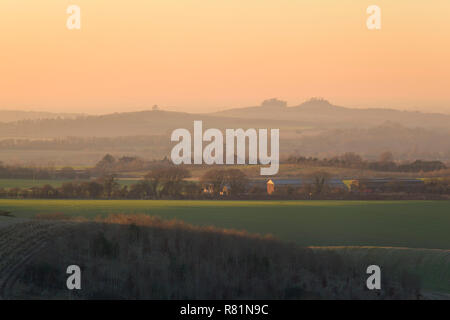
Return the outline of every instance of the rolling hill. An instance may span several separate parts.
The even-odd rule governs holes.
[[[324,99],[314,99],[314,98],[296,106],[289,107],[275,99],[267,100],[260,106],[225,110],[215,114],[221,116],[241,118],[255,118],[264,119],[300,121],[317,125],[325,125],[338,128],[347,127],[362,127],[378,125],[386,121],[394,122],[405,126],[433,128],[447,130],[450,125],[450,115],[443,114],[402,111],[392,109],[378,108],[360,109],[337,106]]]
[[[350,151],[358,153],[367,158],[377,157],[382,151],[391,150],[398,160],[412,160],[419,159],[449,161],[450,157],[450,115],[412,112],[384,109],[356,109],[336,106],[323,99],[312,99],[297,106],[288,107],[286,102],[274,99],[264,101],[261,106],[234,109],[218,112],[198,114],[157,110],[119,113],[86,116],[24,120],[4,123],[0,122],[0,160],[8,162],[21,162],[46,163],[50,161],[60,164],[68,161],[73,165],[82,165],[96,161],[105,153],[112,152],[118,154],[137,155],[148,158],[162,158],[171,147],[170,134],[174,129],[181,128],[193,129],[193,121],[202,119],[204,128],[218,128],[222,130],[228,128],[280,128],[280,151],[282,155],[294,153],[307,156],[326,157]],[[92,141],[93,137],[108,139],[108,145],[103,145],[98,141]]]
[[[27,120],[31,120],[54,119],[60,118],[65,119],[72,119],[80,116],[83,114],[63,113],[40,112],[30,111],[24,111],[4,110],[0,110],[0,122],[6,123]]]

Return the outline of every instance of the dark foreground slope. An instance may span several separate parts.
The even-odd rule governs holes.
[[[101,221],[72,223],[65,233],[56,237],[37,255],[24,265],[20,274],[3,294],[3,298],[115,299],[312,299],[393,299],[398,298],[415,299],[423,297],[420,287],[420,279],[402,271],[401,266],[383,264],[382,290],[373,292],[366,289],[366,269],[369,262],[362,259],[347,259],[330,251],[313,250],[279,242],[269,237],[262,237],[241,232],[205,227],[195,227],[176,221],[166,221],[150,216],[115,215]],[[74,263],[82,268],[82,291],[70,291],[66,289],[66,267]]]

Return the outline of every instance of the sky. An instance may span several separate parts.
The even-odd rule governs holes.
[[[294,106],[311,97],[323,97],[338,105],[357,107],[381,107],[450,113],[450,0],[370,0],[154,0],[150,1],[134,0],[0,0],[0,109],[63,112],[103,113],[149,109],[155,104],[170,110],[202,112],[257,105],[264,99],[276,97]],[[381,8],[381,30],[370,30],[366,27],[367,7],[374,4]],[[68,5],[78,5],[81,10],[81,30],[69,30],[65,24],[70,15],[66,13]]]

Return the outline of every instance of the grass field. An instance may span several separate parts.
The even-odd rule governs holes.
[[[370,261],[380,264],[388,260],[398,260],[402,265],[411,266],[412,272],[421,274],[426,288],[450,294],[450,201],[177,201],[89,200],[0,200],[0,210],[11,211],[16,217],[27,218],[40,214],[63,213],[69,216],[81,216],[87,218],[93,218],[114,213],[141,213],[159,216],[166,219],[178,219],[196,225],[213,225],[218,227],[245,230],[253,233],[270,234],[281,240],[293,242],[303,246],[317,246],[323,249],[335,250],[344,255],[363,255]]]
[[[0,188],[8,189],[13,188],[25,188],[40,187],[48,184],[54,187],[60,187],[63,183],[68,182],[76,182],[81,180],[57,179],[46,180],[20,179],[0,179]],[[118,179],[117,182],[121,185],[130,185],[138,182],[137,180],[127,179]]]
[[[280,239],[308,246],[376,246],[445,249],[450,249],[450,201],[273,201],[180,201],[104,200],[0,200],[0,210],[11,211],[16,217],[32,217],[37,214],[56,213],[63,213],[70,216],[81,216],[89,218],[114,213],[142,213],[155,215],[168,219],[176,218],[197,225],[212,225],[225,228],[244,229],[250,232],[265,234],[270,233]]]
[[[64,182],[71,181],[71,180],[44,180],[22,179],[0,179],[0,188],[8,189],[13,188],[27,188],[43,186],[48,184],[54,186],[52,187],[57,187],[61,186]]]

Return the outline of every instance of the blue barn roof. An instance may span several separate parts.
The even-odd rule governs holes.
[[[303,182],[299,179],[269,179],[272,180],[275,185],[301,185],[302,183]]]

